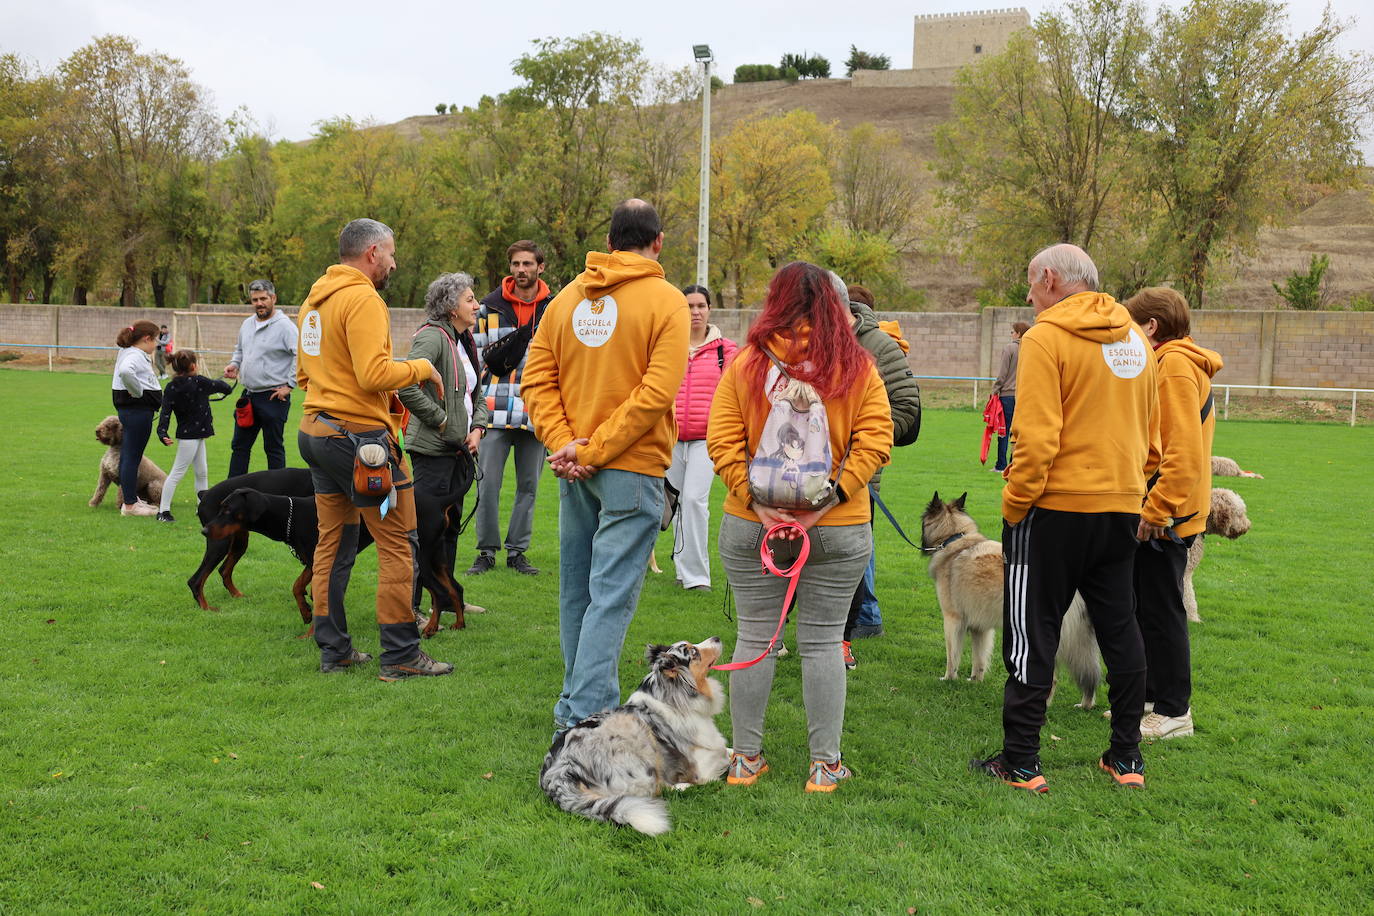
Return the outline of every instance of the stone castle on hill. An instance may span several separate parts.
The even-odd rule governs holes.
[[[1024,8],[999,9],[942,14],[918,15],[914,18],[912,68],[904,70],[858,70],[851,76],[854,87],[917,87],[952,86],[958,69],[1004,49],[1013,33],[1030,25],[1030,16]]]

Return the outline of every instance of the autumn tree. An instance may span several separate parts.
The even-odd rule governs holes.
[[[959,73],[952,120],[936,131],[935,173],[941,181],[939,223],[945,235],[991,283],[1012,280],[1033,252],[1053,242],[1072,242],[1097,253],[1106,274],[1113,272],[1112,258],[1136,260],[1128,239],[1140,209],[1132,194],[1137,163],[1132,154],[1130,124],[1123,118],[1149,37],[1140,0],[1077,0],[1060,11],[1042,13],[1031,28],[1014,34],[1003,52]]]
[[[36,71],[15,54],[0,55],[0,262],[11,303],[20,301],[22,284],[36,271],[42,279],[44,302],[48,301],[52,285],[57,221],[57,187],[60,177],[56,150],[51,139],[51,113],[57,101],[57,88],[53,80]]]
[[[756,290],[760,281],[804,242],[807,232],[818,225],[833,196],[828,164],[833,131],[808,111],[794,110],[783,115],[742,120],[712,149],[711,230],[714,239],[713,258],[733,294],[736,308],[749,301],[745,293]]]
[[[133,306],[140,279],[140,266],[145,255],[158,243],[154,214],[157,192],[167,175],[188,159],[203,158],[215,150],[219,137],[219,122],[210,112],[202,91],[181,61],[158,53],[142,54],[133,40],[118,36],[105,36],[71,54],[59,67],[65,103],[61,118],[70,172],[85,190],[89,214],[109,221],[111,237],[118,240],[122,305]]]
[[[840,222],[851,232],[879,237],[895,251],[904,250],[915,241],[917,218],[922,202],[922,193],[917,179],[918,163],[902,148],[901,139],[893,132],[879,130],[870,123],[863,123],[847,131],[837,140],[835,160],[832,168],[835,185],[835,209]]]
[[[1349,26],[1334,19],[1328,7],[1314,30],[1292,38],[1285,33],[1285,6],[1273,0],[1192,0],[1180,9],[1160,8],[1154,41],[1141,72],[1134,113],[1140,130],[1135,139],[1150,167],[1143,174],[1147,188],[1160,202],[1161,218],[1156,230],[1157,245],[1185,296],[1196,305],[1204,303],[1213,264],[1254,240],[1257,229],[1296,207],[1312,183],[1339,186],[1352,184],[1360,163],[1360,124],[1371,113],[1372,85],[1369,57],[1342,54],[1336,45]]]

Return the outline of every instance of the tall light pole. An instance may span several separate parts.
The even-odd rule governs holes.
[[[705,44],[693,45],[694,58],[703,66],[701,157],[696,284],[707,286],[709,259],[709,202],[710,180],[710,118],[711,74],[713,55],[709,46]]]

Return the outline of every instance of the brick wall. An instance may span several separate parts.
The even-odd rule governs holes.
[[[1193,337],[1202,345],[1220,351],[1226,365],[1216,379],[1221,384],[1374,388],[1374,313],[1206,310],[1193,313]],[[879,314],[881,318],[898,320],[912,348],[909,358],[915,374],[926,376],[990,376],[1013,321],[1031,319],[1030,308],[996,308],[977,313],[904,312]],[[59,346],[111,347],[119,329],[142,318],[173,326],[171,310],[35,305],[0,305],[0,343],[52,344],[56,333]],[[227,357],[247,308],[241,305],[197,306],[197,311],[230,313],[224,315],[176,316],[177,344]],[[411,337],[424,318],[422,310],[392,309],[393,343],[398,357],[408,352]],[[742,342],[756,310],[714,309],[711,318],[729,338]]]

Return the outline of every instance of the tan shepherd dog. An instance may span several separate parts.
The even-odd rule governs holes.
[[[970,681],[983,681],[989,665],[997,631],[1003,623],[1003,555],[1001,543],[984,537],[964,509],[967,492],[949,503],[941,500],[937,491],[922,516],[922,548],[930,555],[929,574],[934,581],[944,623],[946,667],[942,680],[957,680],[966,635],[970,639],[972,659]],[[1098,647],[1082,598],[1076,593],[1063,621],[1057,661],[1067,669],[1082,691],[1083,700],[1075,706],[1091,710],[1102,678]]]

